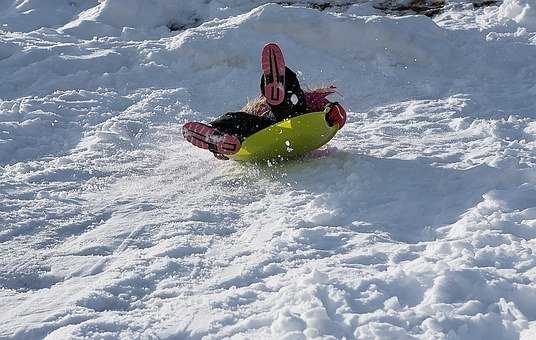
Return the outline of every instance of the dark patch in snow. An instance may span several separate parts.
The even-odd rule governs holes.
[[[478,8],[490,6],[498,4],[496,0],[481,0],[479,1],[475,1],[472,3],[474,8]]]
[[[326,1],[311,2],[311,1],[300,2],[290,1],[280,1],[275,3],[286,6],[297,6],[295,5],[302,6],[312,8],[317,10],[322,11],[329,9],[338,9],[343,10],[354,4],[364,3],[363,1],[351,1],[340,3],[333,3]]]
[[[413,0],[407,5],[403,5],[399,3],[395,0],[388,0],[373,6],[376,8],[383,11],[390,12],[394,11],[399,12],[412,12],[432,17],[440,13],[445,5],[445,0]]]
[[[387,1],[379,2],[374,5],[375,8],[391,14],[403,14],[416,13],[432,17],[440,13],[445,5],[445,0],[413,0],[407,5],[400,4],[400,0],[385,0]],[[312,8],[321,11],[330,9],[343,11],[353,4],[361,4],[367,1],[357,1],[339,2],[335,3],[324,1],[313,2],[309,1],[304,2],[296,1],[283,1],[275,2],[278,4],[286,6],[302,6]],[[485,3],[490,2],[495,2],[495,0],[484,0]]]
[[[181,23],[177,22],[174,20],[169,21],[167,25],[166,25],[171,32],[177,31],[181,31],[186,29],[196,27],[202,24],[204,22],[200,19],[202,18],[194,17],[196,18],[192,18],[191,22],[185,23]]]

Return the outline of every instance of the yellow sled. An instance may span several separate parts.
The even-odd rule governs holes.
[[[290,159],[299,157],[324,145],[332,139],[340,128],[338,124],[331,126],[328,125],[325,112],[314,112],[287,119],[268,127],[248,137],[244,140],[238,153],[231,155],[225,155],[230,159],[241,161],[276,160]]]

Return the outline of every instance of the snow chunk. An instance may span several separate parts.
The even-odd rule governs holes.
[[[293,313],[287,309],[283,309],[283,310],[279,312],[277,318],[271,326],[271,330],[273,334],[282,334],[293,333],[292,335],[295,336],[300,337],[300,333],[307,327],[306,323],[300,316]]]
[[[511,19],[515,21],[520,25],[530,30],[536,30],[536,4],[531,0],[505,0],[499,8],[499,18],[507,18]]]

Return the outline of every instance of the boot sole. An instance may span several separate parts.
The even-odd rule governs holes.
[[[223,155],[231,155],[236,153],[240,150],[241,144],[239,140],[234,136],[227,134],[221,133],[211,126],[197,122],[189,122],[183,126],[182,131],[184,138],[189,142],[195,146],[204,149]]]
[[[282,51],[276,43],[270,43],[265,45],[262,51],[261,60],[261,64],[265,81],[265,95],[267,102],[271,105],[279,105],[284,101],[285,95],[285,63]]]

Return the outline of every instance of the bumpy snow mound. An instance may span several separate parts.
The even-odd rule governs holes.
[[[124,27],[146,30],[165,28],[174,31],[179,31],[191,27],[197,26],[204,22],[210,21],[216,18],[223,19],[248,11],[260,5],[272,2],[268,0],[209,0],[205,1],[191,0],[103,0],[100,4],[80,14],[77,19],[65,25],[61,31],[81,37],[88,38],[99,36],[119,35]],[[315,0],[292,0],[284,3],[306,6],[320,6],[326,2]],[[340,4],[344,1],[333,1],[332,5]]]
[[[12,31],[20,31],[27,32],[44,27],[53,28],[65,26],[63,32],[84,38],[91,38],[95,36],[119,36],[122,28],[151,29],[166,27],[173,31],[189,28],[214,19],[223,19],[249,11],[258,6],[274,2],[270,0],[143,0],[54,0],[47,1],[28,0],[4,0],[0,9],[0,27]],[[279,2],[280,4],[314,8],[320,10],[354,13],[359,12],[363,15],[372,14],[386,14],[379,9],[407,12],[413,10],[420,13],[433,12],[443,6],[444,2],[440,0],[413,1],[407,0],[287,0]],[[364,9],[370,13],[363,13]]]
[[[208,7],[204,1],[190,0],[179,1],[173,0],[138,0],[134,1],[130,0],[105,0],[97,6],[88,10],[81,14],[75,23],[71,23],[66,27],[73,27],[77,22],[86,21],[95,21],[109,25],[118,28],[126,27],[141,28],[151,28],[174,24],[180,27],[192,25],[201,20],[201,15]]]
[[[0,29],[15,31],[29,32],[43,27],[54,28],[65,25],[69,32],[88,37],[96,36],[118,35],[118,31],[113,29],[126,27],[146,29],[167,26],[173,30],[177,30],[198,25],[203,22],[218,18],[227,18],[250,10],[260,5],[272,2],[268,0],[120,0],[3,0],[0,3]],[[336,0],[327,2],[323,0],[287,0],[284,4],[314,7],[320,9],[344,7],[352,3],[366,2],[368,0],[356,0],[352,1]]]
[[[97,5],[97,0],[4,0],[0,2],[0,29],[5,29],[13,31],[17,31],[28,32],[43,27],[56,27],[64,24],[70,21],[80,13],[87,9]]]
[[[245,61],[257,65],[259,50],[263,43],[258,41],[258,36],[266,35],[263,40],[277,39],[286,35],[281,44],[300,45],[306,50],[311,61],[322,62],[316,58],[324,59],[334,57],[351,60],[369,61],[375,59],[379,62],[388,65],[402,64],[407,65],[423,61],[422,67],[437,66],[448,62],[449,56],[447,33],[426,17],[412,16],[396,18],[387,18],[379,17],[373,18],[327,15],[301,8],[286,8],[273,4],[268,4],[226,22],[205,23],[199,30],[194,30],[173,38],[172,48],[181,57],[191,54],[190,58],[186,58],[195,69],[208,68],[213,64],[221,62],[220,58],[225,58],[225,62],[232,63],[233,56],[252,56]],[[228,48],[239,36],[243,44],[240,49]],[[215,35],[219,38],[216,42],[203,39],[201,35]],[[348,44],[348,36],[354,37],[356,44]],[[207,49],[213,49],[214,44],[220,47],[215,51],[209,54]],[[299,22],[290,18],[289,13],[299,18]],[[259,46],[255,49],[247,48],[249,46]],[[337,54],[341,50],[345,50],[345,54]],[[442,41],[444,45],[432,43]],[[235,28],[240,24],[241,30]]]
[[[499,8],[499,17],[503,18],[507,18],[511,19],[515,21],[520,25],[530,30],[536,30],[536,3],[532,0],[505,0]]]

